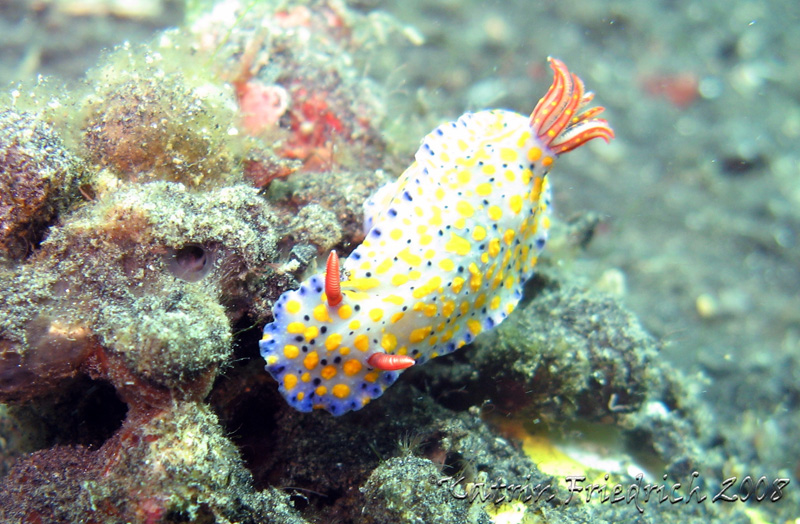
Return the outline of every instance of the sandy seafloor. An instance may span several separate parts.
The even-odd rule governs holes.
[[[750,474],[772,476],[800,474],[800,414],[800,172],[800,4],[791,0],[713,2],[686,0],[656,2],[584,1],[364,1],[352,4],[360,10],[385,9],[420,32],[426,43],[379,51],[387,55],[370,72],[393,92],[391,111],[410,111],[420,137],[431,125],[473,109],[501,107],[528,112],[551,80],[545,59],[549,54],[565,61],[595,93],[617,135],[610,146],[597,142],[561,160],[552,178],[557,215],[563,219],[591,210],[603,219],[587,250],[568,262],[570,271],[617,293],[651,333],[665,343],[660,358],[698,383],[696,391],[713,411],[711,423],[740,447],[743,455],[757,455],[764,469]],[[156,27],[179,23],[181,10],[171,6],[143,17],[52,14],[53,7],[12,2],[1,9],[2,82],[25,79],[40,73],[73,82],[98,59],[100,48],[126,40],[146,40]],[[697,82],[685,100],[669,100],[681,78]]]

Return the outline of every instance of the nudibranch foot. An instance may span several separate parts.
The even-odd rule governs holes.
[[[381,395],[406,368],[457,350],[503,322],[519,303],[524,283],[532,276],[540,253],[547,241],[552,206],[549,172],[556,157],[595,138],[612,139],[613,132],[604,119],[595,118],[604,108],[583,109],[592,99],[581,80],[556,59],[549,59],[555,75],[552,86],[529,117],[502,109],[465,114],[456,121],[441,125],[425,137],[410,167],[393,183],[384,187],[364,204],[366,239],[341,263],[335,251],[329,255],[325,273],[310,277],[298,289],[285,292],[273,306],[274,321],[265,327],[259,349],[289,405],[301,411],[324,409],[336,416],[360,408]]]

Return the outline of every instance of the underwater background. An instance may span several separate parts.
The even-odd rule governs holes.
[[[380,1],[134,1],[6,1],[0,9],[0,101],[0,521],[5,522],[413,522],[792,522],[799,518],[800,432],[800,150],[800,6],[794,2]],[[554,211],[550,238],[515,313],[463,349],[405,372],[385,394],[354,414],[298,413],[283,400],[258,351],[258,342],[278,297],[321,269],[331,248],[346,256],[363,240],[362,203],[408,167],[424,135],[466,112],[500,107],[528,115],[551,83],[548,55],[564,61],[586,84],[616,134],[609,145],[597,140],[558,160],[550,176]]]

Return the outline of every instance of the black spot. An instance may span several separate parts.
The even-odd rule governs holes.
[[[357,304],[354,306],[354,310],[356,311],[360,311],[361,310],[361,306]]]
[[[365,275],[367,278],[371,277],[371,272],[366,272]]]
[[[310,319],[311,318],[307,315],[303,315],[305,316],[303,317],[305,321],[309,321]]]
[[[304,337],[299,335],[294,337],[294,340],[298,342],[302,342],[304,339]]]
[[[320,286],[319,286],[315,288],[316,293],[321,293],[323,290],[324,289]]]
[[[320,331],[323,335],[324,334],[327,332],[327,326],[322,326],[320,327]]]
[[[339,364],[341,362],[341,358],[340,356],[336,356],[333,361],[335,365],[336,364]]]
[[[327,359],[321,359],[320,361],[320,365],[325,366],[327,365]]]
[[[312,380],[314,386],[316,386],[320,385],[321,381],[322,380],[318,377],[316,378],[314,378],[313,381]]]

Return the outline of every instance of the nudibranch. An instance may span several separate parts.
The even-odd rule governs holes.
[[[550,223],[551,193],[547,175],[556,157],[599,137],[608,142],[615,134],[604,119],[596,118],[602,106],[580,111],[594,97],[561,61],[550,58],[555,80],[529,117],[502,109],[465,114],[455,121],[440,126],[425,137],[413,163],[397,181],[386,186],[364,204],[366,238],[341,265],[336,252],[330,253],[325,273],[310,277],[296,290],[286,292],[273,304],[274,321],[265,326],[259,349],[288,404],[303,412],[321,407],[336,416],[360,408],[383,393],[406,368],[459,349],[481,333],[497,326],[514,310],[521,297],[522,285],[532,276],[537,259],[546,242]]]

